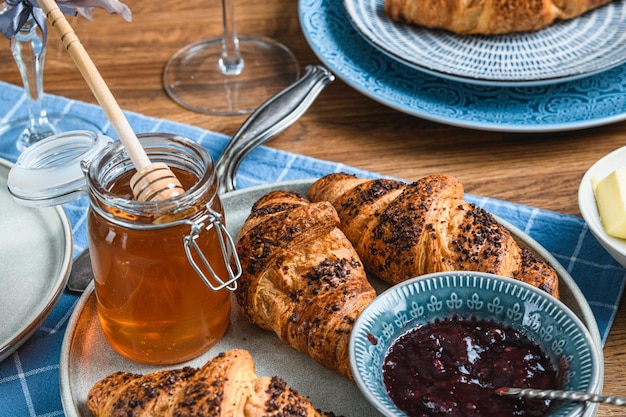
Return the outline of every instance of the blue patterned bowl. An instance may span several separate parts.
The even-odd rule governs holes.
[[[389,349],[400,336],[418,325],[455,317],[490,321],[519,331],[538,344],[557,367],[558,376],[563,384],[560,389],[601,393],[603,360],[601,350],[594,342],[585,326],[568,307],[543,291],[519,281],[494,275],[474,272],[449,272],[424,275],[394,286],[377,297],[360,315],[352,332],[350,343],[350,359],[355,381],[366,398],[385,416],[401,417],[406,416],[392,401],[383,382],[383,361]],[[598,405],[580,403],[566,403],[550,412],[549,417],[593,416]]]

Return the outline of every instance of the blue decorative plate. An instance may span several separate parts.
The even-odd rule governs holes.
[[[542,132],[571,130],[592,127],[616,122],[626,119],[626,63],[601,73],[573,81],[556,84],[528,87],[497,87],[457,82],[416,70],[389,57],[370,45],[350,24],[343,2],[335,0],[299,0],[299,10],[301,26],[309,44],[320,60],[338,77],[364,95],[401,112],[450,125],[484,130],[518,132]]]
[[[545,29],[533,32],[492,36],[472,35],[459,35],[448,31],[425,28],[396,22],[390,19],[383,11],[385,0],[343,0],[350,20],[358,32],[375,47],[392,58],[420,70],[459,81],[504,86],[524,86],[567,81],[597,73],[626,62],[626,8],[623,1],[615,1],[571,20],[556,22]]]

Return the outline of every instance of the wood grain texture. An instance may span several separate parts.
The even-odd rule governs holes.
[[[275,148],[343,163],[360,168],[411,180],[436,171],[459,177],[467,192],[579,216],[577,193],[580,180],[588,167],[605,154],[626,144],[626,122],[572,132],[541,134],[520,134],[479,131],[447,126],[399,113],[365,97],[338,79],[326,88],[303,117],[267,144]],[[163,2],[125,0],[133,12],[132,24],[97,9],[91,22],[79,17],[70,22],[122,108],[151,116],[169,119],[232,135],[247,116],[222,117],[199,114],[185,109],[169,99],[162,86],[162,70],[167,60],[176,50],[190,42],[221,35],[221,4],[218,0],[206,1]],[[299,25],[296,0],[236,0],[238,32],[264,35],[281,41],[295,53],[302,67],[319,61],[306,42]],[[93,96],[55,33],[50,32],[44,84],[45,91],[74,99],[95,103]],[[606,364],[604,394],[622,396],[626,375],[626,308],[623,302],[604,350]],[[22,85],[7,43],[0,50],[0,80]],[[598,417],[622,416],[624,410],[602,404]]]

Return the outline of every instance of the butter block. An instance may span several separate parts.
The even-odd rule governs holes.
[[[603,179],[593,181],[592,183],[598,209],[603,227],[608,235],[626,240],[626,167],[620,167]]]

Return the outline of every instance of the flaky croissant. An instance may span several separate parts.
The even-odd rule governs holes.
[[[332,416],[332,414],[322,414],[315,410],[308,399],[286,385],[285,381],[278,377],[258,377],[255,373],[255,366],[249,351],[234,349],[219,355],[200,368],[185,367],[179,369],[158,371],[143,375],[126,372],[116,372],[104,378],[95,384],[89,392],[87,402],[88,407],[95,417],[250,417],[272,416],[279,417]]]
[[[325,176],[313,183],[306,196],[310,201],[328,201],[336,208],[341,222],[340,227],[353,244],[367,271],[389,283],[395,284],[410,278],[428,273],[456,270],[480,271],[515,278],[540,288],[554,296],[559,297],[558,276],[553,268],[527,248],[521,248],[507,230],[495,220],[493,216],[481,208],[463,200],[464,190],[460,182],[454,177],[443,175],[429,175],[411,184],[387,179],[363,179],[348,174],[340,173]]]
[[[236,246],[243,272],[238,282],[236,298],[244,315],[252,322],[264,329],[273,331],[285,344],[306,354],[322,365],[352,379],[348,353],[348,347],[351,330],[358,315],[377,295],[368,281],[362,264],[352,245],[338,228],[339,219],[335,210],[329,202],[310,203],[302,197],[290,191],[274,191],[264,196],[254,204],[250,215],[240,230]]]
[[[403,23],[410,23],[431,28],[439,28],[462,34],[484,34],[488,35],[540,30],[554,23],[557,19],[566,20],[579,16],[588,11],[611,1],[609,0],[479,0],[475,1],[461,0],[385,0],[384,10],[389,17],[396,21]]]

